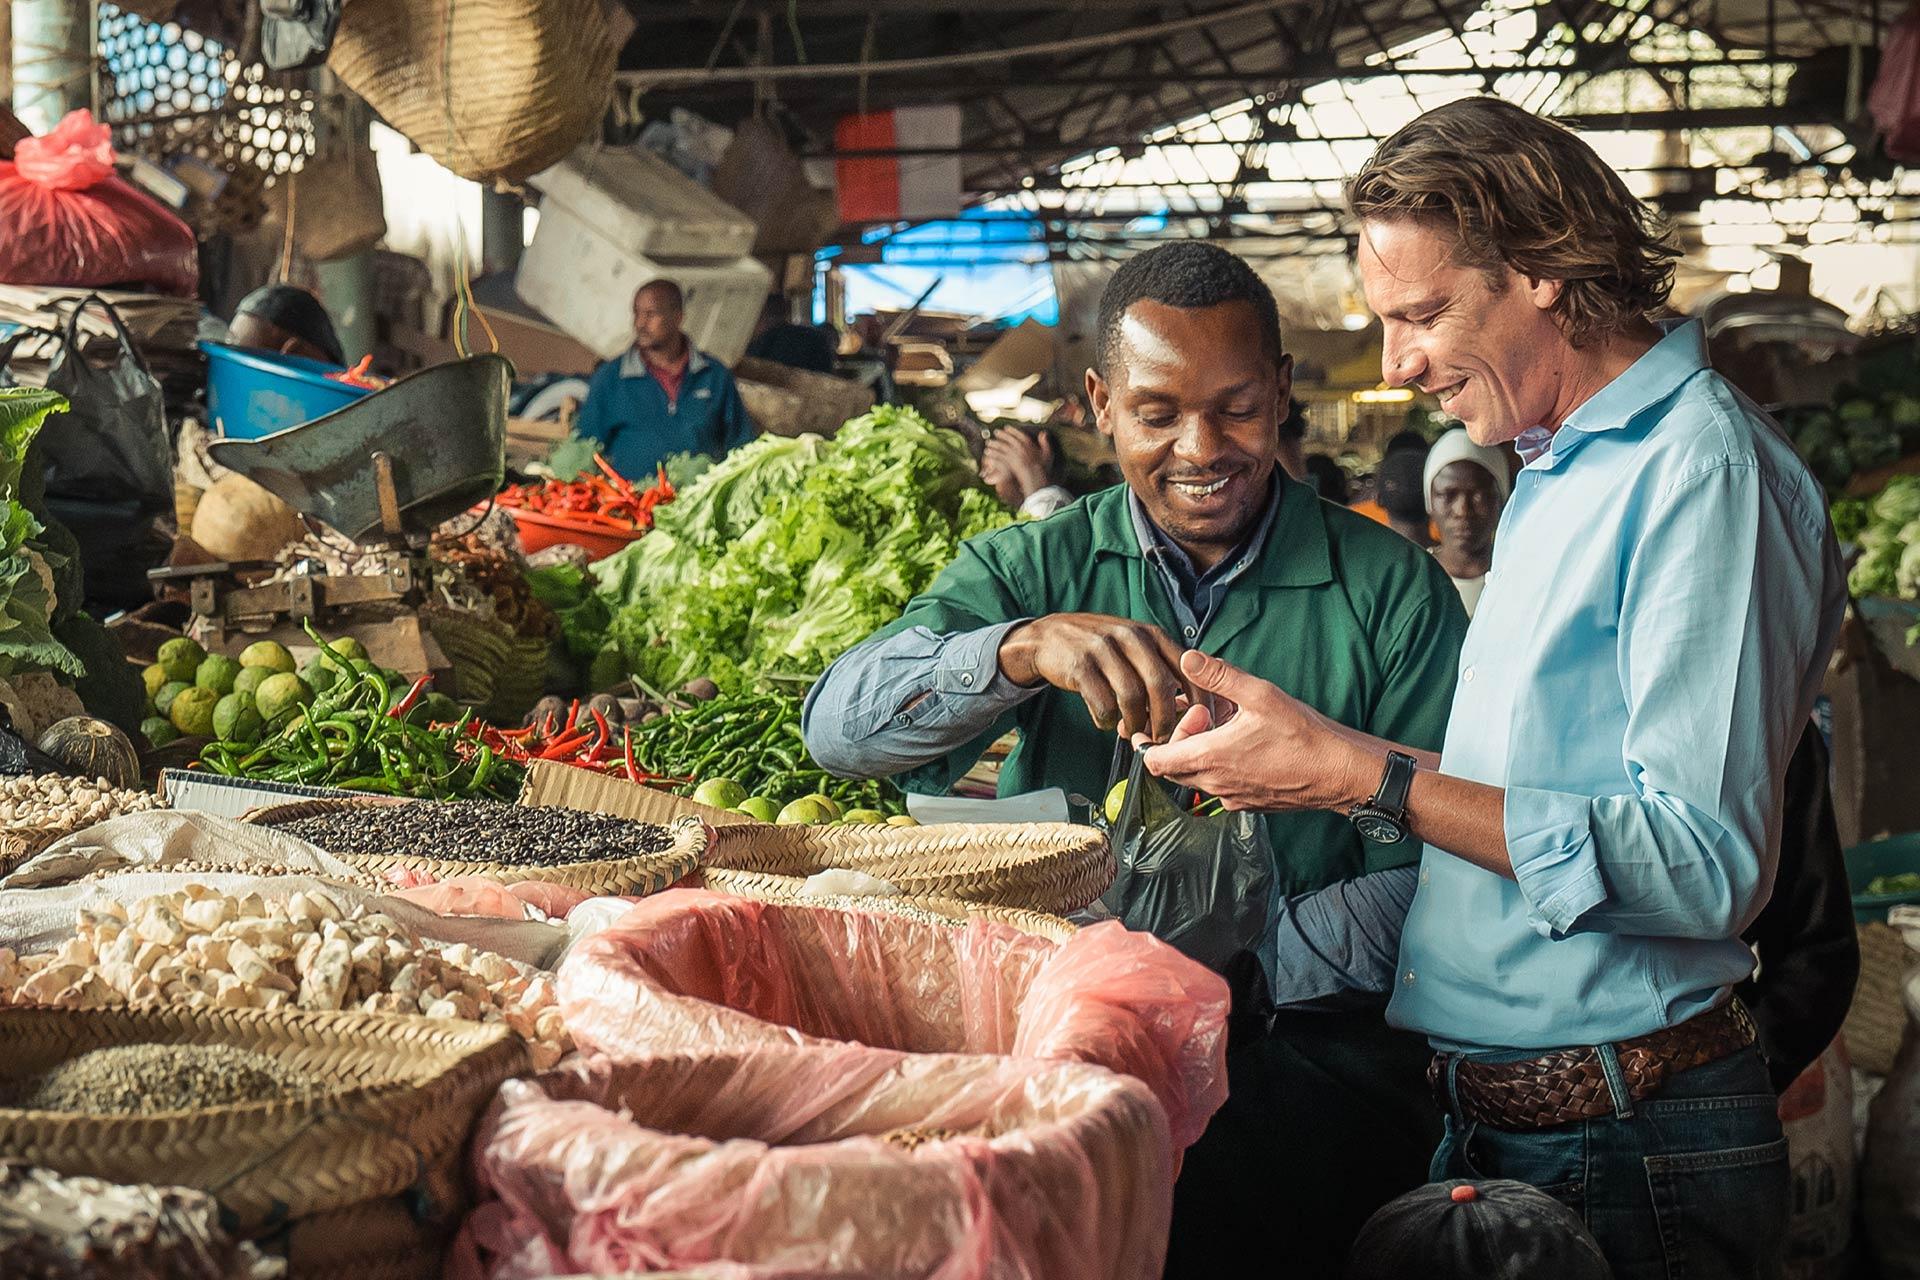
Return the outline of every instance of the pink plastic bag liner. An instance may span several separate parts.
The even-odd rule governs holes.
[[[579,941],[558,974],[558,998],[575,1043],[621,1059],[762,1045],[849,1042],[916,1053],[969,1053],[1094,1063],[1143,1081],[1164,1106],[1177,1152],[1195,1142],[1227,1094],[1224,1058],[1229,992],[1223,979],[1156,939],[1112,922],[1091,926],[1062,944],[984,920],[959,929],[891,916],[768,903],[678,888],[644,900],[612,927]]]
[[[440,878],[417,872],[408,874],[407,887],[390,894],[444,916],[479,916],[512,919],[537,918],[563,920],[571,909],[593,896],[583,891],[538,881],[525,881],[507,884],[479,876],[456,876]],[[531,906],[538,915],[530,918],[527,908]]]
[[[72,113],[47,135],[18,142],[14,162],[0,162],[0,283],[95,287],[140,284],[175,296],[191,297],[198,288],[197,242],[191,228],[159,203],[115,176],[108,130],[83,110]]]
[[[913,1055],[849,1044],[797,1046],[765,1044],[741,1050],[671,1054],[624,1063],[601,1055],[579,1058],[534,1080],[507,1082],[477,1132],[472,1157],[482,1204],[468,1217],[448,1265],[450,1280],[525,1280],[556,1275],[643,1272],[726,1262],[742,1280],[860,1277],[950,1280],[1157,1280],[1163,1267],[1171,1204],[1171,1150],[1162,1110],[1141,1083],[1092,1066],[961,1055]],[[937,1128],[963,1135],[908,1151],[877,1136],[904,1128]]]

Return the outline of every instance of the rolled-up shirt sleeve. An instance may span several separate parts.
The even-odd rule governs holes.
[[[1812,628],[1768,626],[1768,619],[1818,616],[1824,540],[1808,529],[1814,514],[1794,508],[1754,466],[1723,462],[1676,482],[1648,517],[1622,571],[1618,675],[1629,716],[1622,761],[1628,786],[1584,791],[1511,786],[1505,793],[1504,827],[1513,870],[1535,931],[1551,938],[1589,929],[1644,936],[1721,939],[1738,936],[1763,906],[1772,885],[1782,775],[1799,731]]]

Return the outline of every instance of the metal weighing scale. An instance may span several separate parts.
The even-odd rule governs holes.
[[[435,527],[491,498],[503,483],[506,421],[512,366],[504,357],[488,354],[450,362],[412,374],[331,414],[257,440],[223,439],[208,446],[214,460],[274,493],[304,517],[322,522],[361,547],[398,553],[396,568],[367,576],[310,572],[264,586],[242,586],[238,574],[276,567],[268,563],[195,565],[153,570],[155,584],[187,582],[192,611],[204,621],[212,651],[223,651],[231,638],[276,639],[292,648],[310,643],[299,625],[307,619],[328,635],[353,634],[348,618],[372,619],[383,633],[401,618],[432,653],[372,653],[380,637],[360,636],[374,660],[410,673],[433,668],[437,649],[412,616],[427,588],[426,546]],[[411,649],[402,635],[378,647]]]

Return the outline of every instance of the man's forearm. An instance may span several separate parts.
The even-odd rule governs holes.
[[[1501,788],[1439,773],[1437,754],[1419,752],[1343,727],[1342,735],[1355,749],[1338,773],[1342,802],[1332,806],[1342,812],[1372,799],[1383,776],[1389,750],[1414,756],[1419,763],[1406,808],[1411,831],[1421,840],[1467,862],[1510,879],[1515,878],[1505,831],[1505,792]]]

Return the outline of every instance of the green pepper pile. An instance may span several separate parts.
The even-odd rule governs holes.
[[[307,631],[336,679],[301,711],[291,714],[255,748],[227,741],[212,742],[201,752],[200,765],[220,775],[418,798],[513,801],[518,795],[525,772],[483,745],[471,751],[460,748],[471,712],[451,726],[427,727],[426,677],[407,690],[398,690],[376,666],[354,662],[308,627]]]
[[[731,780],[749,797],[766,800],[776,809],[807,796],[824,795],[845,809],[897,814],[904,811],[899,792],[887,782],[839,780],[818,767],[806,753],[801,734],[801,698],[779,693],[750,692],[725,696],[631,727],[633,754],[658,785],[671,783],[679,795],[692,796],[704,781]]]

